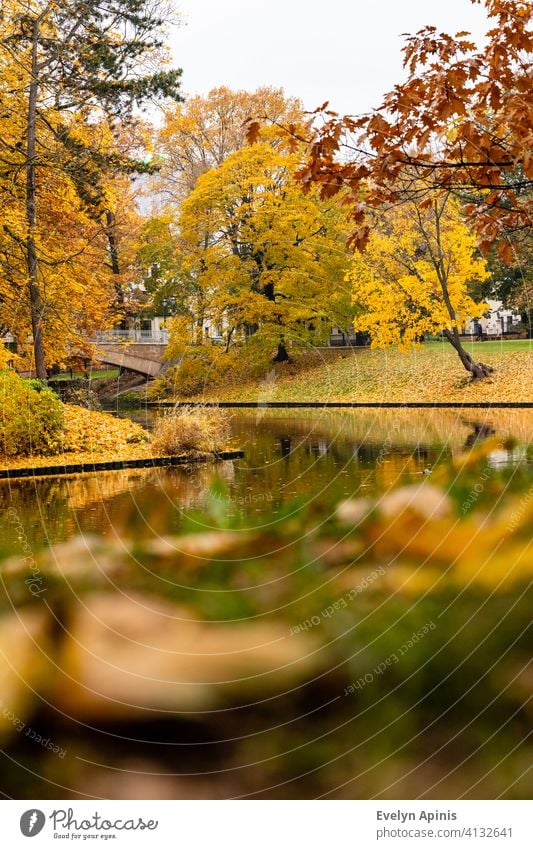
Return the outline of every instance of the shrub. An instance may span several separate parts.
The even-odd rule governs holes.
[[[204,453],[210,453],[222,450],[226,447],[230,436],[229,417],[217,408],[202,408],[184,407],[170,412],[164,415],[157,421],[153,434],[152,447],[155,454],[168,455],[176,455],[181,453],[194,451]]]
[[[63,428],[63,406],[56,394],[38,382],[23,380],[13,371],[0,372],[0,404],[1,408],[0,427],[0,450],[6,456],[23,456],[33,454],[46,455],[56,453],[60,450]]]
[[[147,397],[152,400],[158,400],[162,398],[182,397],[187,398],[201,393],[205,386],[211,367],[211,363],[208,357],[200,356],[192,356],[180,364],[170,368],[156,379],[149,387],[147,391]]]
[[[95,411],[102,411],[102,406],[96,393],[91,389],[89,385],[85,386],[67,386],[61,392],[61,400],[67,404],[71,404]]]
[[[0,341],[0,371],[7,369],[11,366],[15,365],[20,362],[20,357],[13,351],[8,348],[4,342]]]
[[[244,381],[263,379],[273,369],[273,358],[275,351],[274,345],[258,335],[251,337],[243,346],[234,346],[227,352],[220,346],[215,345],[192,348],[187,351],[181,363],[170,367],[151,383],[147,391],[147,397],[154,401],[168,398],[183,399],[201,396],[223,387],[240,385]]]

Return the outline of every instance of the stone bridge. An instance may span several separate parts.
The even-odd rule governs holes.
[[[103,363],[147,376],[153,378],[158,376],[169,364],[163,361],[167,340],[160,336],[151,335],[136,339],[134,334],[124,338],[113,332],[100,335],[94,342],[95,347],[94,358]]]

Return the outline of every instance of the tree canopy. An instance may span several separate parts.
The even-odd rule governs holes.
[[[474,302],[469,290],[472,284],[484,281],[489,275],[486,264],[477,251],[473,233],[464,223],[459,203],[448,194],[434,196],[431,208],[420,209],[414,202],[408,201],[375,215],[369,240],[364,252],[355,254],[349,276],[357,311],[355,327],[370,333],[373,347],[398,347],[405,350],[419,343],[424,334],[445,334],[457,352],[465,368],[476,378],[485,377],[489,371],[488,367],[474,361],[461,344],[460,333],[470,318],[481,317],[488,306]]]
[[[34,366],[38,377],[46,379],[46,366],[64,355],[69,336],[75,336],[81,322],[72,322],[72,314],[83,293],[83,307],[76,312],[93,314],[85,332],[100,321],[118,288],[116,279],[105,296],[106,271],[92,273],[92,258],[103,248],[111,258],[111,273],[118,278],[114,210],[107,207],[111,196],[109,177],[143,167],[123,146],[126,125],[133,120],[133,110],[154,95],[179,98],[180,71],[165,66],[162,31],[170,12],[166,6],[155,0],[118,0],[89,2],[85,0],[10,0],[3,4],[0,22],[0,124],[0,190],[11,210],[0,235],[5,276],[3,305],[5,325],[19,338],[29,332],[33,340]],[[16,317],[6,315],[10,298],[17,306]],[[84,254],[83,268],[75,263]],[[61,305],[72,305],[71,314]]]
[[[196,287],[196,298],[192,300],[189,315],[175,323],[172,351],[181,345],[202,342],[202,327],[207,319],[222,328],[226,347],[244,337],[258,336],[280,346],[288,333],[297,345],[329,336],[329,322],[336,320],[346,326],[350,321],[350,303],[343,280],[349,257],[346,247],[346,219],[337,202],[320,202],[317,191],[305,195],[293,178],[298,158],[275,149],[267,142],[240,149],[227,158],[219,168],[211,170],[200,178],[195,189],[183,203],[179,220],[180,247],[185,272]]]
[[[309,158],[298,174],[305,187],[318,184],[325,199],[342,190],[353,221],[352,245],[364,249],[370,235],[370,224],[365,218],[367,209],[397,201],[400,193],[405,194],[405,171],[407,166],[413,179],[412,195],[421,206],[431,207],[434,187],[458,194],[468,202],[466,208],[483,252],[496,242],[502,258],[511,262],[513,256],[510,241],[531,227],[532,208],[533,162],[531,151],[533,135],[533,102],[530,59],[533,43],[531,28],[531,4],[523,0],[470,0],[483,3],[491,26],[479,47],[465,30],[450,36],[429,25],[405,39],[404,62],[408,77],[386,95],[380,107],[364,116],[341,116],[329,110],[327,102],[315,114],[323,119],[312,137],[296,135],[289,127],[289,134],[310,144]],[[259,131],[259,123],[251,122],[250,139]]]
[[[246,145],[247,121],[257,116],[268,116],[269,121],[303,125],[304,121],[303,106],[296,98],[287,98],[281,89],[262,87],[253,92],[235,91],[223,86],[209,92],[207,96],[198,96],[187,99],[186,103],[169,106],[165,111],[164,123],[158,137],[158,152],[163,159],[158,185],[166,200],[178,204],[195,188],[198,178],[210,169],[219,167],[227,157]]]

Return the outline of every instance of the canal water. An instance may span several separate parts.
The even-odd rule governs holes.
[[[262,410],[242,412],[230,411],[233,446],[246,452],[243,459],[188,468],[134,470],[0,483],[0,501],[3,508],[16,507],[31,546],[38,549],[82,533],[113,534],[127,537],[179,532],[189,514],[211,508],[219,518],[245,520],[252,526],[261,527],[294,506],[311,505],[323,511],[334,508],[342,499],[383,492],[399,484],[419,481],[453,456],[492,435],[515,436],[516,446],[496,448],[488,460],[494,467],[529,462],[530,418],[528,411],[430,411],[372,410],[366,411],[296,410],[276,411]],[[124,413],[151,429],[158,412],[137,410]],[[8,554],[14,543],[4,535],[0,543],[0,553]]]

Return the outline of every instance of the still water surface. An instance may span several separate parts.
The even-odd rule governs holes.
[[[323,510],[333,508],[342,498],[379,493],[395,485],[419,480],[454,455],[493,433],[515,433],[519,443],[513,448],[496,449],[488,460],[495,466],[528,462],[528,414],[513,414],[442,411],[273,411],[260,410],[232,415],[232,437],[234,446],[245,451],[244,459],[188,469],[156,469],[101,473],[61,478],[42,478],[0,483],[1,507],[16,506],[32,545],[38,548],[84,533],[150,536],[154,534],[179,532],[185,516],[219,502],[226,518],[244,518],[259,528],[287,510],[291,504],[312,504]],[[155,413],[135,411],[135,418],[150,429]],[[0,551],[7,554],[14,541],[3,535]]]

